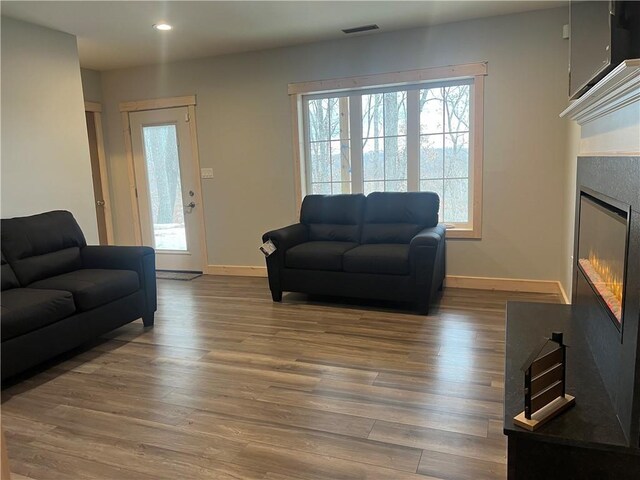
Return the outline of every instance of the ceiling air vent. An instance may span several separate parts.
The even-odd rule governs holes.
[[[346,34],[350,34],[362,32],[379,29],[379,26],[376,24],[369,24],[371,25],[367,25],[350,28],[345,29],[341,30]]]

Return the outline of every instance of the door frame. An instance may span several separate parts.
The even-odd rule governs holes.
[[[107,245],[114,245],[113,221],[110,194],[110,185],[107,167],[107,161],[105,151],[104,139],[102,121],[102,107],[101,103],[85,101],[84,104],[85,112],[89,112],[93,114],[97,148],[97,156],[100,173],[100,179],[102,188],[103,200],[105,203],[103,207],[105,219],[105,225],[107,241]]]
[[[197,219],[200,229],[200,236],[199,241],[203,272],[207,271],[208,261],[208,251],[206,239],[206,231],[204,219],[204,200],[202,195],[201,172],[197,135],[196,110],[196,95],[123,102],[119,104],[123,126],[130,191],[130,201],[133,217],[135,240],[137,245],[142,245],[142,233],[139,209],[131,132],[131,126],[129,114],[133,112],[181,107],[187,107],[189,118],[189,129],[192,153],[196,178],[195,183],[196,195],[200,200],[201,208],[197,209]]]

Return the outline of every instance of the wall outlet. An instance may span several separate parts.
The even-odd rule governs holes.
[[[201,168],[201,178],[204,179],[212,179],[213,177],[213,168]]]
[[[570,31],[569,24],[564,24],[562,30],[562,38],[565,39],[569,39],[570,35]]]

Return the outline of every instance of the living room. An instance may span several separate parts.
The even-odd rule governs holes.
[[[155,283],[140,280],[142,313],[38,365],[16,365],[16,375],[3,382],[2,424],[13,478],[504,478],[507,473],[507,443],[503,431],[506,301],[572,304],[576,289],[575,236],[579,157],[598,155],[637,160],[640,142],[637,85],[626,102],[591,121],[568,111],[569,102],[570,2],[2,2],[2,219],[60,210],[71,211],[89,245],[155,247],[158,304],[154,322]],[[439,222],[446,223],[446,266],[442,234],[442,281],[430,280],[425,315],[395,300],[403,283],[366,282],[360,300],[328,290],[353,288],[353,277],[324,276],[321,289],[302,290],[303,276],[274,284],[273,266],[284,247],[266,260],[259,248],[276,229],[304,220],[306,193],[367,193],[387,189],[388,180],[368,178],[366,152],[348,145],[372,123],[355,114],[361,103],[402,89],[405,115],[406,159],[402,190],[431,190],[436,181],[420,177],[422,140],[451,132],[422,130],[422,93],[466,90],[465,162],[462,218],[446,211],[456,200],[453,178],[441,178]],[[144,129],[167,124],[181,125],[174,148],[179,149],[178,208],[177,232],[157,227],[153,185],[145,182]],[[317,183],[310,145],[319,140],[348,153],[346,168]],[[326,139],[313,137],[311,106],[325,98],[335,99],[338,133]],[[3,222],[3,292],[6,256],[22,285],[18,256],[10,256]],[[627,440],[637,460],[638,409],[634,407]],[[634,293],[627,287],[625,335],[633,331]],[[110,261],[80,254],[102,270],[122,260],[125,250],[116,250]],[[180,242],[183,235],[190,255],[158,242]],[[379,28],[348,34],[341,30],[370,25]],[[391,134],[375,134],[389,150]],[[626,270],[632,286],[634,265]]]

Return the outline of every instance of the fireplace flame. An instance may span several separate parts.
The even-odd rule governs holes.
[[[622,303],[623,287],[623,283],[616,273],[612,272],[612,269],[608,262],[602,260],[592,251],[590,251],[588,259],[595,271],[600,277],[601,281],[613,294],[618,301]]]
[[[623,280],[618,275],[617,271],[612,267],[610,263],[602,259],[594,252],[590,250],[588,258],[580,258],[579,263],[590,282],[594,287],[618,320],[621,322],[622,316]]]

